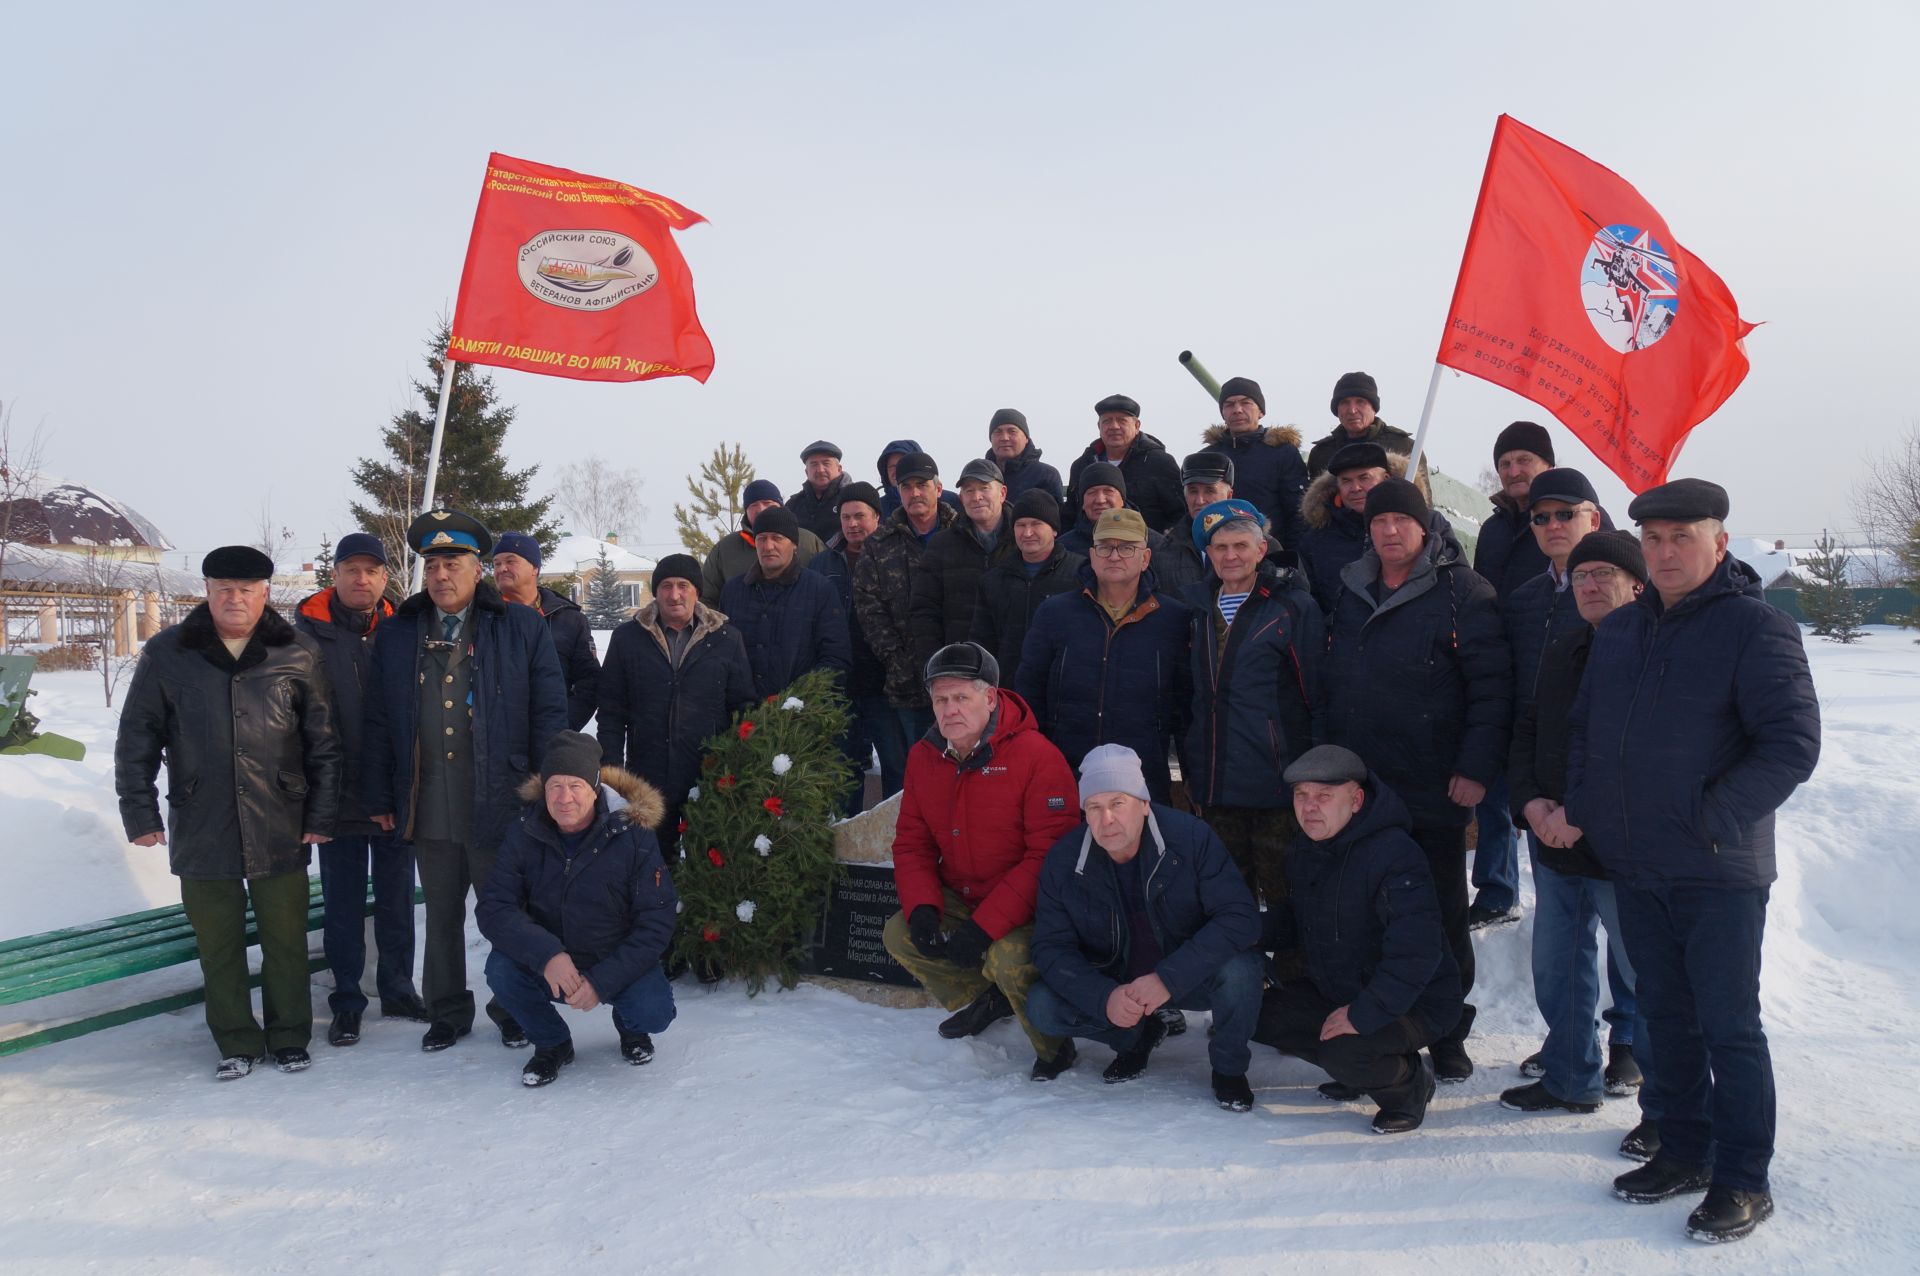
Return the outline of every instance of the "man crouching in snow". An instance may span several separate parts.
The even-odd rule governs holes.
[[[548,1085],[575,1058],[570,1032],[552,1003],[561,1002],[582,1012],[610,1003],[624,1059],[639,1066],[655,1054],[650,1034],[662,1031],[675,1019],[673,996],[661,964],[673,932],[678,900],[652,829],[665,811],[659,792],[619,767],[602,767],[600,746],[591,736],[565,730],[553,736],[545,751],[541,775],[521,786],[520,796],[530,804],[510,827],[476,909],[479,928],[494,946],[484,970],[493,995],[527,1033],[536,1050],[521,1074],[526,1086]]]
[[[1289,845],[1284,866],[1290,894],[1284,906],[1267,911],[1262,949],[1302,948],[1309,978],[1267,992],[1253,1039],[1323,1067],[1335,1079],[1320,1090],[1332,1099],[1369,1095],[1381,1106],[1371,1122],[1376,1134],[1403,1133],[1420,1127],[1435,1089],[1435,1074],[1420,1049],[1455,1028],[1464,998],[1425,854],[1411,836],[1411,818],[1402,802],[1353,751],[1324,744],[1299,757],[1284,773],[1302,832]]]
[[[1042,1032],[1101,1041],[1117,1052],[1102,1076],[1110,1084],[1138,1077],[1169,1029],[1157,1012],[1167,1006],[1212,1012],[1214,1028],[1208,1045],[1215,1101],[1228,1111],[1251,1111],[1253,1096],[1245,1075],[1250,1061],[1249,1038],[1258,1017],[1266,964],[1253,949],[1261,934],[1260,915],[1252,895],[1224,843],[1203,821],[1151,800],[1139,758],[1130,747],[1108,743],[1089,751],[1081,766],[1080,795],[1086,822],[1053,845],[1042,870],[1033,941],[1034,958],[1044,980],[1029,995],[1029,1016]]]

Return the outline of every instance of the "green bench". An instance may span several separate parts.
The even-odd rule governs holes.
[[[16,939],[0,941],[0,1006],[25,1002],[150,971],[195,962],[199,958],[194,933],[180,904]],[[0,1057],[203,1002],[204,988],[193,988],[127,1007],[110,1010],[0,1041]],[[320,882],[311,880],[306,929],[310,932],[323,928],[323,906]],[[257,929],[249,907],[246,935],[249,947],[257,943]],[[309,972],[325,968],[325,959],[310,957]],[[372,911],[371,889],[365,909]],[[415,903],[423,897],[416,888]]]

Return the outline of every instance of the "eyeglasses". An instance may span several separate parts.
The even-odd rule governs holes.
[[[1095,556],[1107,558],[1131,558],[1137,555],[1143,546],[1134,542],[1107,542],[1093,543],[1092,552]]]
[[[1551,521],[1569,522],[1585,513],[1585,509],[1571,508],[1537,512],[1531,515],[1531,523],[1535,526],[1547,526]]]
[[[1619,569],[1612,566],[1596,566],[1598,567],[1577,569],[1570,573],[1569,579],[1572,586],[1579,587],[1589,584],[1604,587],[1610,586],[1619,574]]]

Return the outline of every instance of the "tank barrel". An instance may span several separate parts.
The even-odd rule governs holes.
[[[1200,361],[1199,361],[1190,350],[1179,352],[1178,361],[1206,391],[1217,406],[1219,401],[1221,388],[1219,383]]]

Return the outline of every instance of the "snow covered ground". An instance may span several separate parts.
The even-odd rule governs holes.
[[[316,1044],[312,1070],[216,1086],[198,1007],[0,1060],[0,1262],[10,1271],[237,1271],[1078,1272],[1645,1272],[1719,1270],[1906,1274],[1920,1265],[1920,1124],[1914,1099],[1920,1014],[1920,648],[1898,631],[1877,630],[1857,648],[1809,642],[1827,726],[1821,769],[1781,817],[1781,869],[1766,944],[1765,1004],[1781,1093],[1776,1219],[1729,1251],[1691,1245],[1680,1233],[1689,1202],[1632,1208],[1607,1194],[1632,1101],[1614,1100],[1592,1117],[1525,1117],[1496,1106],[1539,1033],[1526,976],[1527,922],[1482,935],[1475,1078],[1443,1090],[1422,1132],[1388,1140],[1366,1133],[1367,1109],[1319,1100],[1314,1069],[1260,1050],[1251,1077],[1261,1103],[1251,1115],[1221,1113],[1207,1097],[1203,1022],[1158,1053],[1146,1078],[1123,1088],[1100,1084],[1101,1047],[1054,1086],[1027,1082],[1028,1048],[1010,1024],[963,1044],[936,1038],[937,1011],[876,1008],[815,987],[758,997],[679,986],[680,1016],[645,1069],[620,1063],[605,1013],[575,1021],[581,1060],[547,1090],[522,1089],[518,1055],[479,1034],[442,1055],[420,1054],[417,1026],[369,1018],[363,1043],[347,1051]],[[124,845],[109,776],[112,720],[85,674],[36,679],[45,727],[86,741],[87,763],[0,759],[0,937],[178,900],[162,854]],[[476,987],[484,947],[470,949]],[[313,990],[324,1023],[324,974]]]

